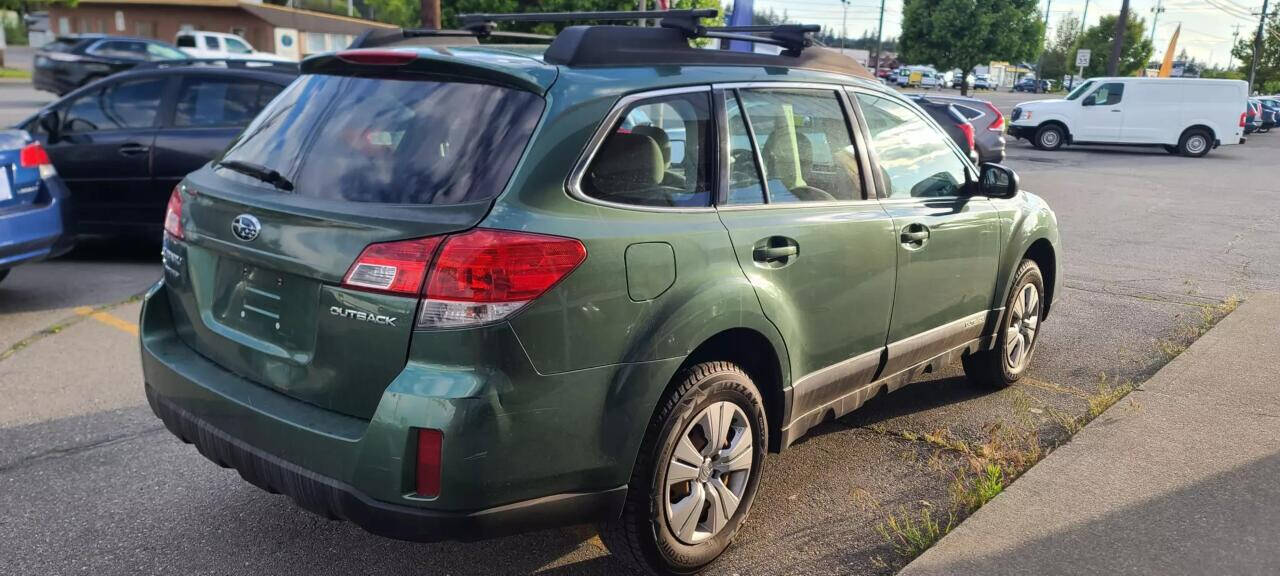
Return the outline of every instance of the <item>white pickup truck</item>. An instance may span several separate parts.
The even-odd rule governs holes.
[[[249,42],[237,35],[217,32],[190,30],[182,30],[175,37],[175,45],[193,58],[258,60],[280,62],[294,62],[295,60],[272,53],[257,51]]]

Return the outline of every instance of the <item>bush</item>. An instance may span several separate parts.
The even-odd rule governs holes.
[[[4,25],[4,32],[7,45],[28,45],[28,39],[25,26],[20,19],[16,21],[5,20]]]

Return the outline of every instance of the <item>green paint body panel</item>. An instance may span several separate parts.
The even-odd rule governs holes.
[[[165,279],[147,295],[141,321],[144,376],[154,393],[242,443],[380,502],[431,510],[476,511],[553,495],[611,490],[627,484],[647,425],[665,389],[691,352],[720,333],[755,333],[778,358],[776,382],[760,378],[767,397],[782,399],[768,413],[791,418],[793,394],[807,402],[828,401],[854,384],[854,377],[811,383],[860,357],[856,379],[870,380],[893,343],[1002,305],[1018,262],[1037,241],[1059,255],[1057,221],[1041,199],[1023,192],[1013,198],[899,202],[878,200],[870,183],[866,200],[830,204],[656,212],[587,202],[569,193],[566,182],[602,121],[623,94],[726,82],[800,82],[857,87],[897,97],[871,81],[802,70],[735,67],[566,68],[546,65],[525,48],[422,51],[451,73],[539,91],[547,107],[506,189],[492,201],[450,206],[396,206],[316,200],[226,181],[205,167],[185,179],[184,240],[165,243]],[[418,299],[341,288],[343,276],[365,247],[373,243],[449,234],[478,226],[578,238],[588,256],[568,277],[505,322],[468,329],[414,330]],[[415,427],[444,431],[441,495],[427,499],[414,494]],[[799,254],[784,266],[760,266],[751,255],[755,244],[774,235],[797,240]],[[935,233],[924,250],[907,250],[898,239],[904,225],[927,221]],[[252,214],[263,222],[261,235],[250,244],[235,239],[229,226],[237,214]],[[1057,260],[1050,290],[1061,295],[1062,263]],[[391,325],[359,318],[393,318]],[[789,422],[769,422],[775,431]]]

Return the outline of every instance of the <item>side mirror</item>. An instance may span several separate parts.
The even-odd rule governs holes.
[[[1017,195],[1019,188],[1019,179],[1016,173],[1008,167],[994,163],[983,163],[980,167],[979,192],[983,195],[993,198],[1011,198]]]
[[[1097,104],[1095,95],[1091,94],[1082,101],[1082,106],[1093,106]]]
[[[47,137],[48,143],[52,143],[58,141],[60,126],[60,120],[57,111],[53,110],[43,110],[37,117],[37,123],[42,131],[46,133]]]

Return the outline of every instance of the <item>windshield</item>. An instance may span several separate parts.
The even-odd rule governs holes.
[[[502,191],[522,154],[543,109],[543,99],[530,92],[484,84],[315,75],[301,76],[260,113],[218,162],[237,162],[276,172],[293,183],[292,194],[323,199],[396,204],[451,204],[490,199]],[[229,179],[261,181],[228,169],[218,172]]]
[[[1067,95],[1066,100],[1074,100],[1090,89],[1094,83],[1091,79],[1073,90]]]

